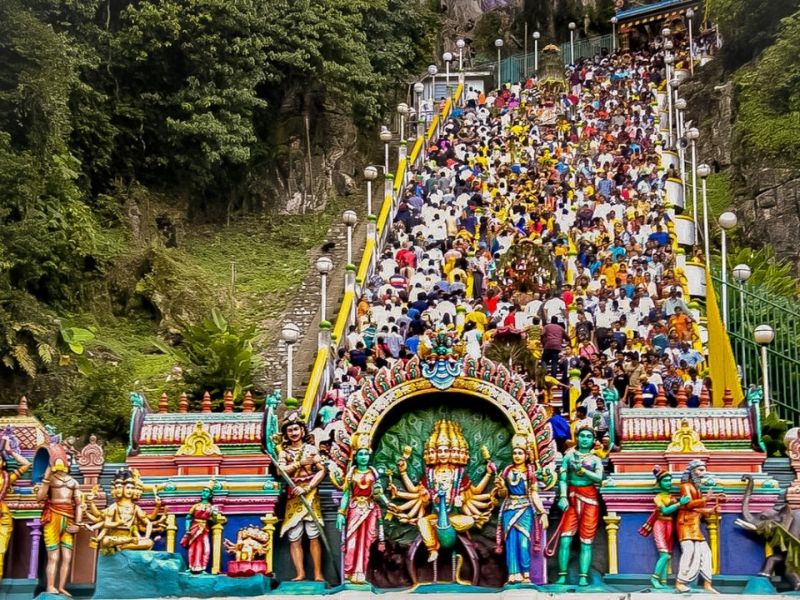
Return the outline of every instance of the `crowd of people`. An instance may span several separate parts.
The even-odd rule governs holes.
[[[531,371],[522,360],[515,369],[551,409],[555,437],[562,446],[578,427],[591,423],[601,441],[609,422],[602,391],[613,387],[623,405],[632,405],[638,393],[644,406],[651,407],[662,388],[670,406],[677,406],[684,393],[688,406],[698,406],[703,387],[712,383],[702,378],[705,356],[672,233],[674,211],[665,192],[665,181],[672,173],[661,166],[661,150],[665,141],[657,122],[656,92],[665,85],[664,51],[656,44],[643,51],[592,57],[566,69],[563,91],[543,90],[535,79],[506,85],[488,93],[466,88],[462,105],[441,127],[438,139],[431,140],[424,163],[412,170],[397,207],[389,239],[358,299],[356,323],[350,327],[337,358],[334,382],[320,410],[320,426],[328,426],[341,412],[349,394],[381,368],[429,351],[437,331],[445,330],[455,337],[464,356],[480,356],[505,332],[521,337],[539,365]],[[578,371],[580,383],[571,407],[567,400]],[[679,66],[687,51],[677,50]]]

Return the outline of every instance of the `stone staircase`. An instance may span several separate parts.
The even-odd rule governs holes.
[[[327,279],[327,319],[332,322],[336,317],[343,296],[347,247],[347,227],[336,217],[328,232],[325,243],[335,243],[328,253],[322,252],[322,246],[308,253],[308,271],[296,292],[293,301],[287,309],[275,322],[275,330],[270,343],[274,345],[274,350],[267,358],[260,381],[267,390],[279,388],[286,392],[287,351],[285,342],[280,338],[280,328],[290,321],[299,327],[301,335],[294,348],[292,381],[294,397],[301,398],[307,385],[318,347],[318,338],[320,318],[320,276],[315,267],[316,260],[323,254],[327,254],[333,262],[334,267]],[[359,259],[365,243],[367,227],[366,222],[366,188],[364,185],[346,209],[352,209],[360,216],[353,232],[353,256],[356,263]]]

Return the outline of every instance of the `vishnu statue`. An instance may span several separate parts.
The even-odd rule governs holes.
[[[559,477],[558,507],[564,512],[557,530],[558,536],[558,575],[557,584],[566,584],[571,545],[576,532],[580,541],[579,564],[579,585],[584,586],[588,584],[588,578],[592,557],[592,547],[599,523],[600,513],[600,499],[598,488],[603,479],[603,467],[601,459],[593,453],[595,435],[592,427],[581,427],[577,432],[577,445],[566,452],[563,457]],[[552,549],[548,548],[548,554],[552,555]]]
[[[398,470],[405,490],[401,491],[391,482],[388,487],[392,499],[406,500],[402,505],[390,504],[388,510],[402,522],[415,524],[429,553],[428,562],[436,562],[441,547],[450,548],[455,544],[457,534],[485,524],[494,505],[491,494],[485,491],[496,468],[486,448],[482,447],[482,456],[487,462],[485,474],[477,484],[471,483],[465,468],[469,460],[469,449],[459,424],[449,420],[441,420],[436,422],[424,449],[425,470],[418,484],[414,484],[407,472],[407,460],[411,454],[411,447],[404,448],[403,456],[398,462]]]

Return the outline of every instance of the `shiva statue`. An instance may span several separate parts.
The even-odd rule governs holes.
[[[407,501],[401,505],[389,504],[389,511],[401,521],[416,524],[421,538],[429,553],[428,562],[436,562],[440,548],[451,548],[455,543],[458,532],[463,532],[475,527],[481,527],[488,521],[493,505],[491,493],[484,493],[496,468],[486,448],[482,447],[482,456],[487,462],[485,476],[476,484],[472,484],[466,472],[466,466],[469,460],[469,449],[459,424],[449,420],[440,420],[435,423],[433,431],[425,446],[424,453],[425,471],[418,484],[413,483],[407,473],[407,460],[411,454],[411,447],[405,447],[403,456],[398,462],[398,469],[405,491],[400,491],[391,482],[388,489],[392,497]]]
[[[493,493],[503,499],[499,512],[497,531],[497,552],[501,553],[504,549],[505,553],[509,584],[532,583],[531,560],[532,553],[538,555],[543,564],[543,543],[548,524],[548,517],[537,490],[538,480],[543,476],[541,471],[537,472],[532,449],[537,446],[527,436],[518,434],[512,438],[512,464],[505,468],[495,482]],[[552,484],[556,483],[549,471],[544,471],[544,478]],[[544,583],[543,577],[533,577],[535,583]]]
[[[651,579],[653,588],[660,589],[666,587],[670,560],[674,542],[675,514],[681,506],[685,506],[690,500],[689,496],[681,496],[678,501],[671,493],[672,476],[669,472],[656,465],[653,470],[659,492],[654,497],[655,508],[645,524],[640,528],[639,533],[646,538],[652,533],[654,543],[659,554]]]
[[[370,437],[363,435],[354,440],[353,448],[353,463],[347,472],[345,477],[342,497],[336,521],[336,527],[342,531],[342,547],[345,581],[356,584],[365,584],[370,551],[376,540],[378,541],[378,552],[385,551],[381,510],[376,500],[380,500],[385,505],[389,505],[379,481],[379,475],[377,470],[369,465],[371,456]]]
[[[598,488],[603,479],[603,467],[601,459],[592,452],[596,435],[591,427],[581,427],[577,432],[577,445],[566,452],[562,460],[559,481],[558,507],[564,512],[557,530],[558,544],[558,566],[559,570],[557,584],[565,584],[566,580],[572,540],[577,532],[580,540],[579,567],[579,585],[583,586],[588,585],[588,578],[592,557],[592,546],[599,524],[600,512]],[[548,547],[548,554],[552,556],[553,550]]]

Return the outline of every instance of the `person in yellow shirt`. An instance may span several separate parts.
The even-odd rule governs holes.
[[[488,320],[487,316],[483,310],[483,306],[480,304],[476,304],[473,310],[465,315],[465,323],[474,322],[478,330],[482,333],[484,332],[488,324]]]

